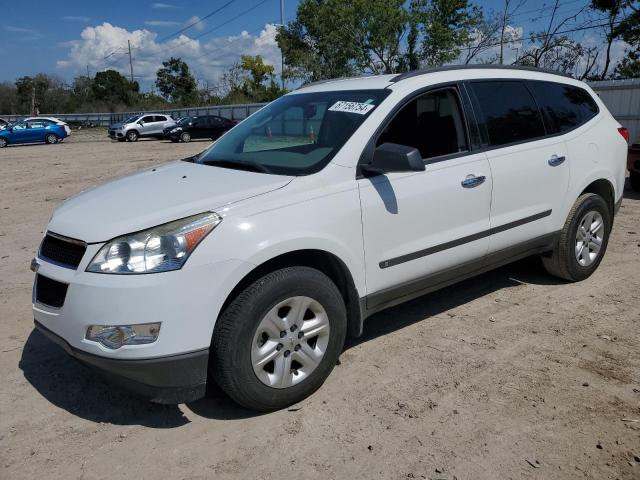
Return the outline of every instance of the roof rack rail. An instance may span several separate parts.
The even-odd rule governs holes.
[[[551,74],[569,78],[575,78],[570,75],[551,70],[528,66],[510,65],[475,64],[473,65],[452,65],[416,70],[403,73],[400,74],[390,80],[393,83],[409,78],[434,73],[446,71],[459,70],[488,69],[521,70]]]

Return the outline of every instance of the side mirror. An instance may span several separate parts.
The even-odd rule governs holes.
[[[141,120],[137,122],[139,125],[143,126],[145,122]]]
[[[369,164],[364,164],[360,166],[363,171],[375,174],[382,174],[394,172],[425,171],[425,166],[421,154],[416,148],[408,146],[391,143],[384,143],[375,149],[372,160]]]

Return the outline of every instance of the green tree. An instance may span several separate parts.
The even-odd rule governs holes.
[[[51,85],[51,80],[48,75],[40,73],[33,77],[29,76],[20,77],[14,82],[17,90],[17,97],[20,108],[23,112],[28,112],[31,114],[37,114],[43,102],[45,94],[49,89]]]
[[[286,92],[277,85],[275,74],[275,70],[273,65],[265,64],[261,56],[241,55],[240,61],[232,67],[232,69],[223,76],[223,83],[227,91],[226,97],[221,100],[231,103],[258,102],[266,102],[274,100]]]
[[[118,72],[114,70],[108,70],[96,73],[92,85],[93,97],[97,100],[102,102],[112,110],[118,108],[118,105],[122,105],[131,106],[137,103],[139,95],[139,86],[137,82],[131,82]]]
[[[197,84],[195,79],[191,73],[186,62],[178,58],[171,57],[169,60],[163,62],[163,67],[157,71],[157,78],[155,84],[162,96],[171,102],[185,105],[197,102],[198,98]]]
[[[431,66],[438,66],[451,62],[459,57],[461,53],[461,46],[468,43],[472,33],[482,17],[482,11],[477,7],[469,4],[468,0],[413,0],[410,7],[412,16],[417,17],[417,24],[421,26],[422,40],[420,58],[423,64]]]

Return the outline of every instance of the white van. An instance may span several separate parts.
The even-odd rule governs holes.
[[[175,403],[203,397],[207,381],[214,381],[238,403],[262,412],[282,408],[304,399],[322,385],[336,363],[347,335],[360,336],[364,320],[375,312],[531,254],[540,255],[550,273],[571,282],[590,277],[602,260],[625,182],[626,134],[588,85],[573,79],[533,69],[459,66],[410,73],[328,81],[306,86],[278,99],[233,128],[201,154],[115,180],[70,199],[54,211],[32,269],[37,272],[32,298],[36,327],[65,348],[67,352],[156,402]]]

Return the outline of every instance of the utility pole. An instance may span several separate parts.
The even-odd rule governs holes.
[[[133,83],[134,79],[133,67],[132,60],[131,47],[129,39],[128,42],[128,53],[129,57],[130,69],[131,82]]]
[[[281,76],[282,88],[284,91],[285,87],[284,70],[285,65],[284,56],[282,49],[281,50]],[[280,0],[280,12],[281,28],[284,28],[285,19],[284,8],[284,0]]]

